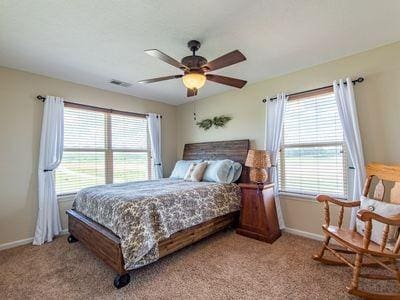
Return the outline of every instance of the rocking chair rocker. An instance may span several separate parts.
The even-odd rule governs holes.
[[[357,218],[364,222],[364,232],[360,234],[357,230],[355,225],[353,229],[343,229],[342,227],[344,212],[344,208],[360,207],[360,201],[343,201],[324,195],[318,195],[317,200],[324,204],[325,221],[322,227],[325,237],[321,251],[317,254],[313,256],[313,259],[322,263],[330,265],[337,265],[350,266],[353,270],[353,276],[350,285],[347,290],[350,294],[369,299],[400,299],[400,293],[374,293],[359,289],[359,277],[364,278],[382,280],[397,280],[400,284],[400,273],[396,264],[397,260],[400,256],[399,252],[400,246],[400,236],[398,236],[391,250],[387,249],[388,238],[390,226],[396,226],[396,231],[400,225],[400,215],[386,217],[365,209],[358,210]],[[374,190],[373,199],[383,201],[385,192],[385,187],[382,180],[394,182],[394,186],[391,191],[390,196],[390,202],[396,204],[400,204],[400,166],[389,166],[373,163],[367,166],[367,177],[363,191],[363,196],[368,197],[372,179],[375,175],[379,180]],[[379,266],[394,273],[394,277],[381,274],[361,274],[361,268],[364,266]],[[384,224],[381,241],[380,243],[371,241],[371,235],[373,223],[377,226],[375,222],[379,222]],[[329,205],[330,203],[340,206],[338,222],[338,226],[334,226],[330,225],[330,218]],[[330,252],[339,260],[334,260],[323,258],[326,249]],[[354,264],[340,253],[356,254]],[[329,245],[331,238],[345,248],[334,248]],[[365,256],[374,262],[368,263],[362,261]]]

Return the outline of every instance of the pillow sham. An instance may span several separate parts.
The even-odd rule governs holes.
[[[233,168],[234,174],[232,182],[236,182],[240,177],[242,172],[242,164],[235,162],[234,161]]]
[[[170,176],[170,178],[175,179],[184,179],[185,176],[187,171],[188,170],[191,163],[199,163],[202,161],[200,160],[181,160],[177,161],[173,170]]]
[[[369,210],[382,216],[387,217],[395,215],[400,214],[400,205],[396,204],[388,203],[368,198],[364,196],[360,196],[360,209],[364,209]],[[372,221],[371,241],[380,244],[382,240],[382,235],[385,225],[386,224],[376,221]],[[398,228],[397,226],[390,226],[386,248],[392,250],[396,241]],[[357,218],[356,221],[356,228],[358,233],[364,234],[365,228],[365,223]]]
[[[235,174],[234,173],[234,163],[232,160],[227,159],[223,160],[208,161],[208,165],[204,173],[203,177],[203,181],[222,183],[232,183]]]

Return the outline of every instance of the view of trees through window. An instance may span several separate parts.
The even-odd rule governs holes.
[[[149,179],[151,171],[150,165],[151,161],[146,118],[127,115],[123,115],[100,111],[66,107],[64,115],[64,149],[62,161],[56,172],[56,186],[57,194],[67,194],[74,193],[86,187],[110,183],[121,183]]]

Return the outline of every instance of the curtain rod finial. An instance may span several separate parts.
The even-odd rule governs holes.
[[[39,95],[36,97],[39,101],[40,100],[44,102],[46,98],[44,96]]]
[[[363,79],[365,78],[361,77],[356,78],[358,79],[352,80],[353,85],[355,85],[357,83],[361,83],[365,80]]]

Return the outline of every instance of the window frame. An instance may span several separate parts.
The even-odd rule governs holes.
[[[349,165],[348,152],[344,136],[341,141],[331,142],[300,143],[285,144],[285,135],[284,128],[285,116],[284,116],[281,140],[278,156],[279,160],[277,164],[278,175],[278,179],[280,183],[279,188],[279,194],[297,196],[303,198],[313,198],[318,194],[317,190],[315,193],[310,193],[292,190],[283,190],[282,187],[284,187],[286,178],[285,173],[285,148],[296,148],[305,149],[314,147],[341,146],[342,150],[343,182],[345,195],[335,194],[331,195],[340,199],[347,199],[349,192],[349,171],[352,167]],[[328,94],[333,93],[333,87],[331,86],[322,89],[299,93],[289,97],[287,101],[300,101],[306,98],[321,96]]]
[[[69,152],[78,152],[89,153],[91,152],[104,153],[104,168],[105,184],[112,184],[114,180],[114,153],[147,153],[147,170],[148,178],[145,180],[150,180],[152,177],[152,165],[151,148],[147,118],[148,115],[114,110],[108,109],[104,109],[91,106],[76,104],[78,103],[64,103],[64,107],[75,109],[100,112],[104,114],[104,148],[64,148],[62,153]],[[146,128],[147,144],[145,150],[142,149],[112,148],[112,115],[123,115],[133,117],[146,119]],[[66,197],[74,195],[80,190],[80,188],[75,192],[57,193],[57,189],[56,192],[57,197]],[[54,176],[57,177],[57,169]]]

